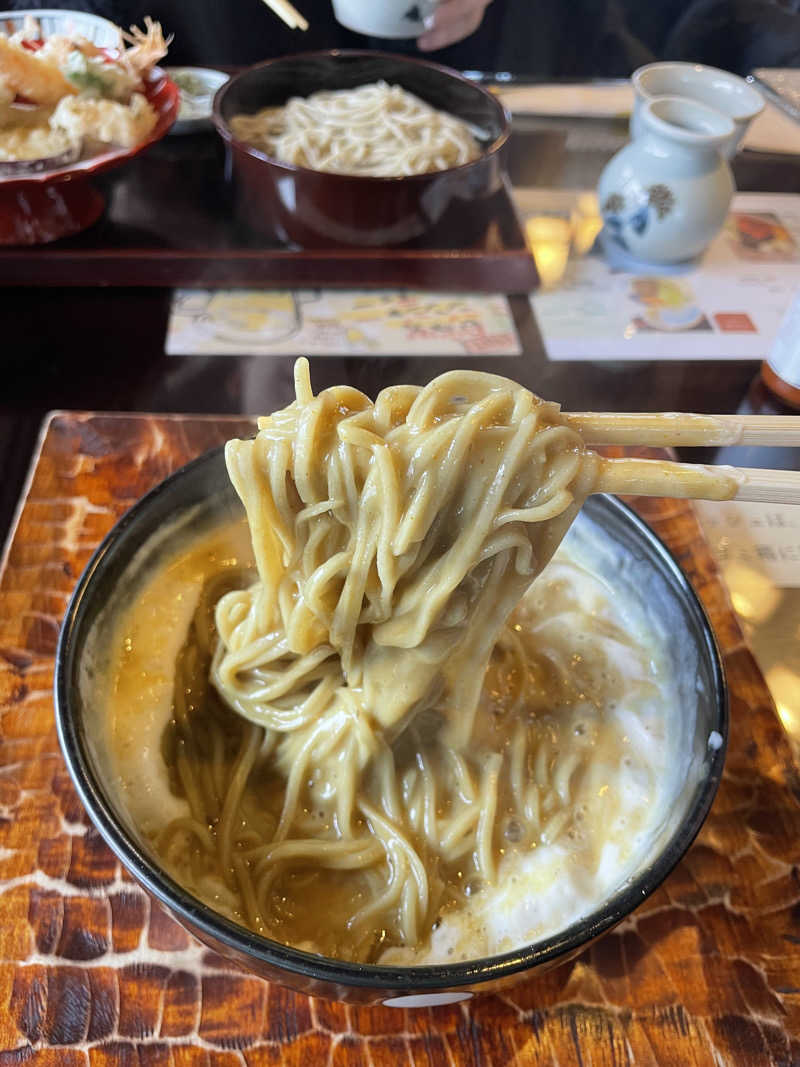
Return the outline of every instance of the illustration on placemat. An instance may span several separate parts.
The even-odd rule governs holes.
[[[464,354],[488,354],[498,345],[505,347],[509,344],[508,330],[498,332],[492,323],[487,322],[473,298],[465,298],[458,295],[409,293],[373,293],[353,294],[352,306],[339,309],[338,318],[342,325],[352,331],[356,324],[367,330],[367,324],[404,335],[406,342],[441,342],[458,345]]]
[[[175,310],[190,315],[197,331],[205,337],[233,344],[250,344],[254,342],[268,345],[291,338],[298,332],[301,326],[300,306],[295,294],[290,291],[220,290],[213,292],[190,292],[177,294]]]
[[[671,277],[643,276],[631,278],[630,296],[636,302],[645,306],[644,313],[635,316],[631,324],[636,330],[668,332],[676,332],[700,330],[709,331],[713,328],[706,315],[696,302],[692,288],[684,281],[679,281]]]
[[[503,297],[480,294],[443,294],[407,291],[296,291],[222,290],[214,292],[180,291],[174,295],[167,347],[169,354],[335,354],[518,355],[519,344],[507,300]]]
[[[734,333],[743,334],[758,333],[757,328],[749,314],[743,311],[718,311],[713,314],[714,323],[719,331],[723,333]]]
[[[762,262],[797,262],[799,258],[797,244],[789,231],[776,214],[771,212],[753,213],[733,211],[727,218],[725,228],[730,248],[737,257],[745,261]]]

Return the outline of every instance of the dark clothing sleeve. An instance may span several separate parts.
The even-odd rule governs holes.
[[[511,73],[542,78],[626,77],[638,66],[662,58],[704,62],[745,74],[755,66],[795,66],[800,60],[800,0],[492,0],[476,33],[449,47],[424,57],[461,69]],[[325,48],[376,48],[419,55],[415,41],[376,41],[348,31],[335,21],[330,0],[293,0],[311,24],[307,33],[291,30],[259,0],[0,0],[4,5],[16,9],[60,6],[91,11],[127,27],[151,14],[173,38],[168,63],[229,66],[246,65],[280,55]]]
[[[800,62],[800,16],[796,0],[779,3],[775,0],[694,0],[687,8],[668,36],[663,51],[665,59],[678,59],[705,63],[745,75],[756,67],[794,67]]]
[[[503,71],[540,77],[607,75],[623,75],[653,56],[628,32],[617,0],[492,0],[476,33],[453,45],[422,57],[463,70],[467,69],[491,73]],[[224,66],[247,65],[280,55],[326,48],[373,48],[420,56],[415,40],[373,40],[347,30],[335,21],[330,0],[293,0],[310,24],[307,32],[291,30],[260,0],[1,0],[13,8],[61,7],[85,10],[101,15],[126,28],[135,23],[141,25],[146,14],[160,21],[165,33],[173,36],[168,63]]]
[[[629,30],[621,0],[582,0],[576,3],[563,0],[523,0],[511,4],[501,41],[500,60],[509,71],[533,76],[571,78],[602,77],[626,77],[638,66],[653,61],[655,54]]]

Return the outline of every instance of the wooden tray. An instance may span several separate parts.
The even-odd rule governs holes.
[[[445,226],[413,248],[317,251],[293,250],[280,243],[256,240],[235,218],[229,191],[224,179],[224,156],[220,140],[213,133],[165,139],[136,159],[94,183],[104,194],[107,204],[105,216],[79,236],[31,248],[0,248],[0,285],[217,287],[222,286],[331,288],[410,288],[510,293],[531,291],[539,280],[507,188],[485,203],[468,207],[470,231],[482,234],[473,245],[465,248],[463,234],[468,226],[463,214],[451,214]],[[475,211],[484,215],[476,226]]]
[[[705,1067],[800,1064],[800,814],[798,778],[787,741],[689,506],[682,502],[639,501],[637,507],[679,557],[710,613],[723,652],[731,690],[732,733],[724,780],[706,826],[683,862],[631,918],[575,960],[500,995],[433,1010],[356,1009],[292,994],[241,973],[197,944],[127,877],[86,819],[62,763],[54,728],[51,693],[55,644],[67,598],[96,544],[128,506],[178,465],[232,435],[252,430],[252,422],[233,418],[58,414],[49,420],[0,581],[0,1064],[40,1067],[234,1067],[291,1064],[392,1065],[417,1061],[433,1067],[458,1064],[667,1065]]]

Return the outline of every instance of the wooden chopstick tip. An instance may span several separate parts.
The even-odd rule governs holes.
[[[290,29],[299,29],[304,32],[308,29],[309,24],[299,11],[287,0],[263,0],[266,6],[270,8]]]

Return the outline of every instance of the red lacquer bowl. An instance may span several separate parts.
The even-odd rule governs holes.
[[[237,210],[244,223],[252,229],[307,248],[399,246],[433,234],[437,228],[456,231],[465,246],[472,242],[485,224],[481,204],[501,189],[505,172],[505,151],[510,132],[510,119],[499,100],[482,87],[453,70],[428,61],[378,52],[332,50],[280,57],[242,71],[223,86],[215,96],[213,120],[227,147]],[[381,80],[400,86],[427,103],[462,120],[480,132],[481,152],[474,161],[439,171],[400,177],[376,177],[319,171],[277,160],[234,136],[229,124],[233,115],[253,113],[266,106],[282,105],[292,96],[308,96],[314,91],[352,88]]]
[[[145,79],[144,94],[157,113],[158,119],[152,132],[144,141],[132,148],[111,150],[62,166],[34,173],[27,172],[19,176],[0,176],[0,246],[43,244],[78,233],[97,220],[105,206],[104,198],[90,182],[92,176],[127,161],[164,136],[175,121],[179,108],[179,89],[160,68],[154,67]]]

